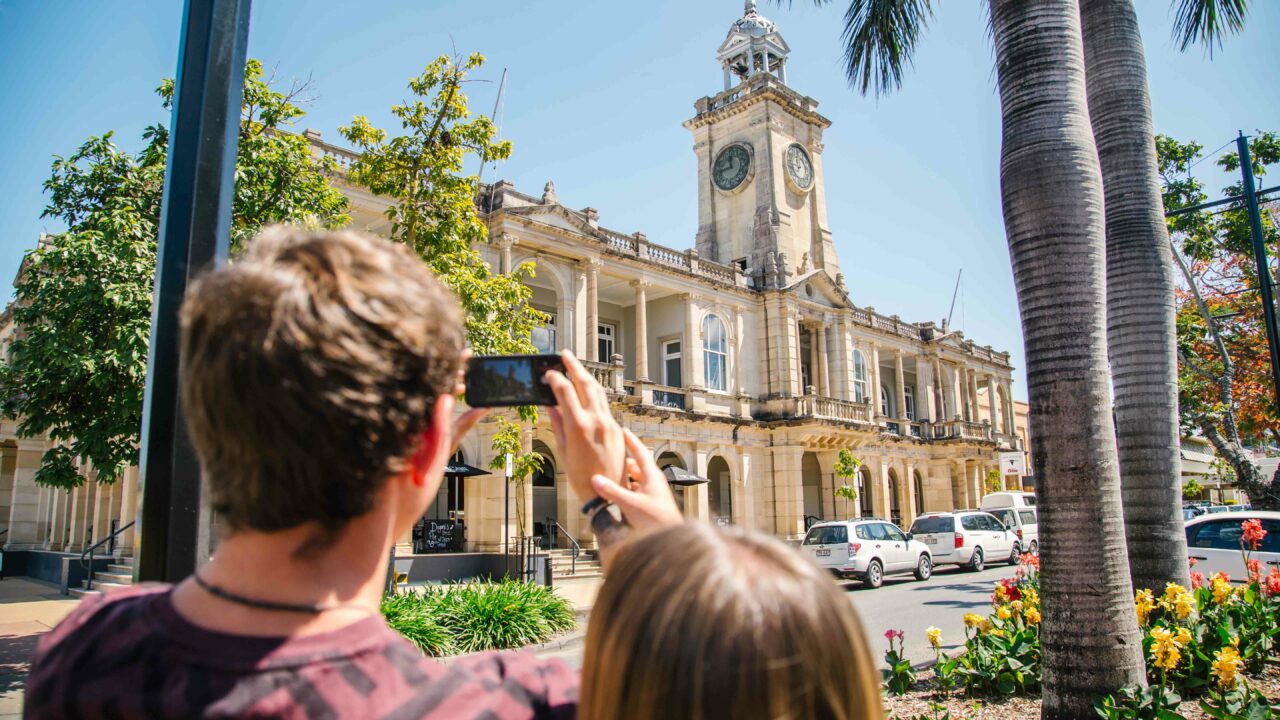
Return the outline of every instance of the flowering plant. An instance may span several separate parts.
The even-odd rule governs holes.
[[[900,695],[909,691],[916,679],[916,673],[910,662],[905,656],[905,633],[901,630],[888,629],[885,633],[885,637],[889,645],[884,657],[888,669],[882,671],[885,686],[890,695]]]

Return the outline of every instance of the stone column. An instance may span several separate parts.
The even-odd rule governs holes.
[[[897,400],[897,405],[895,414],[898,419],[906,419],[905,382],[904,365],[903,354],[901,350],[895,350],[895,380],[897,384],[896,394]],[[901,434],[905,435],[909,435],[909,428],[903,426],[900,430]]]
[[[904,500],[902,510],[902,528],[909,528],[917,515],[917,499],[915,489],[915,464],[908,462],[904,462],[903,485],[903,492]]]
[[[704,378],[702,356],[701,324],[698,320],[698,296],[694,294],[685,294],[683,298],[685,302],[686,315],[685,322],[685,340],[683,350],[685,377],[685,386],[691,390],[704,390]]]
[[[705,523],[710,522],[709,505],[709,487],[706,482],[686,489],[686,517]],[[707,477],[708,453],[706,448],[694,443],[694,466],[693,471],[700,477]]]
[[[830,378],[828,358],[827,325],[819,325],[815,332],[818,342],[818,369],[819,395],[830,397],[834,396],[830,386]]]
[[[807,329],[810,341],[810,348],[809,359],[810,371],[807,385],[804,389],[805,394],[809,394],[809,387],[813,387],[816,394],[820,395],[824,394],[821,385],[818,368],[819,362],[819,350],[817,337],[818,333],[816,328],[812,323],[804,327]]]
[[[730,344],[732,355],[731,361],[733,369],[733,384],[732,393],[741,395],[745,392],[742,373],[745,327],[744,308],[736,305],[733,310],[734,335]]]
[[[747,529],[756,529],[761,527],[760,518],[757,513],[756,488],[758,481],[752,476],[754,457],[744,448],[739,448],[738,463],[738,479],[731,489],[732,509],[732,515],[734,524]]]
[[[648,281],[638,280],[632,282],[635,292],[635,377],[638,382],[649,382],[648,365],[647,297],[646,290],[649,285]]]
[[[34,442],[18,440],[14,474],[12,499],[10,507],[9,532],[5,539],[5,547],[11,549],[33,549],[44,540],[44,535],[38,531],[39,490],[34,481],[34,476],[40,465],[40,461],[44,450],[43,446]]]
[[[975,370],[968,370],[967,373],[971,416],[972,422],[979,422],[979,405],[977,379],[977,374]]]
[[[889,462],[883,457],[872,463],[873,482],[877,484],[877,495],[880,500],[878,514],[880,518],[887,520],[891,519],[893,499],[889,481]]]
[[[931,421],[936,421],[938,417],[935,399],[934,385],[935,381],[932,364],[925,358],[918,356],[916,364],[917,370],[917,418],[926,418]]]
[[[804,504],[802,474],[802,456],[805,448],[798,446],[780,446],[774,448],[774,471],[775,533],[784,538],[795,538],[802,537],[805,531],[804,524]]]
[[[503,232],[497,239],[497,243],[500,253],[500,273],[504,275],[510,274],[512,270],[512,247],[519,241],[514,236]]]
[[[872,412],[873,419],[881,417],[882,399],[880,372],[879,349],[878,345],[873,342],[870,345],[870,375],[869,379],[872,385],[870,396],[873,405]]]
[[[1001,421],[997,413],[998,404],[996,398],[996,387],[993,375],[987,374],[985,378],[988,395],[988,408],[990,419],[992,433],[1000,432]]]
[[[972,483],[970,492],[971,500],[973,507],[977,507],[980,503],[980,501],[984,494],[983,484],[982,469],[981,464],[976,461],[970,461]]]
[[[951,381],[952,415],[947,419],[963,419],[966,413],[964,401],[964,387],[961,381],[961,374],[959,366],[951,365]]]
[[[570,336],[566,341],[566,346],[573,350],[576,356],[581,359],[586,359],[587,337],[587,328],[586,317],[587,313],[586,280],[587,275],[584,262],[579,262],[574,267],[570,301],[573,309],[571,321],[566,320],[564,325]]]
[[[601,361],[598,357],[598,273],[602,262],[596,259],[591,259],[586,262],[586,286],[587,290],[586,311],[586,359],[593,361]]]
[[[125,469],[120,480],[122,487],[121,512],[120,522],[122,528],[137,519],[139,503],[138,469],[135,465]],[[116,545],[122,556],[131,557],[136,553],[136,525],[122,532]]]

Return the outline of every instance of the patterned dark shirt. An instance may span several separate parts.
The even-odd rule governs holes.
[[[40,642],[26,686],[25,718],[396,718],[517,720],[572,718],[577,707],[578,674],[560,661],[544,661],[527,652],[489,653],[460,658],[447,665],[427,659],[376,616],[331,632],[294,638],[270,638],[233,635],[205,630],[183,619],[173,607],[169,586],[145,585],[88,598]]]

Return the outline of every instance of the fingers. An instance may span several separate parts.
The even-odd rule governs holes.
[[[651,483],[664,479],[661,470],[657,466],[652,453],[630,429],[623,428],[623,435],[629,459],[633,461],[637,467],[637,471],[632,477],[643,486],[647,486]]]
[[[599,497],[620,507],[624,516],[628,516],[630,511],[635,511],[639,507],[638,503],[643,497],[640,493],[623,487],[617,483],[601,475],[594,475],[591,479],[591,484],[593,489]]]
[[[568,420],[576,424],[580,424],[584,415],[584,408],[574,384],[563,374],[555,370],[549,370],[545,375],[546,380],[557,400],[557,407],[562,415],[566,415]]]
[[[607,401],[599,384],[589,372],[574,355],[571,351],[565,350],[561,354],[566,369],[566,373],[573,383],[582,407],[599,412],[607,408]],[[600,388],[601,392],[596,392],[596,388]]]
[[[471,430],[490,410],[486,408],[476,408],[469,410],[456,420],[454,424],[454,432],[455,440],[459,440]]]
[[[460,359],[459,368],[457,374],[457,380],[454,391],[454,396],[462,397],[465,393],[465,377],[469,362],[473,354],[471,348],[464,348],[461,354]]]

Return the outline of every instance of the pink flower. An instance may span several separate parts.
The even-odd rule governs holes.
[[[1189,558],[1188,561],[1189,567],[1193,567],[1196,565],[1198,561],[1194,558]]]
[[[1247,566],[1249,582],[1252,583],[1256,583],[1260,581],[1260,572],[1261,570],[1260,561],[1256,559],[1249,559],[1246,564]]]
[[[1257,550],[1260,543],[1267,533],[1262,527],[1259,519],[1246,520],[1242,523],[1243,535],[1243,540],[1249,544],[1251,550]]]
[[[1205,580],[1203,573],[1193,571],[1190,574],[1191,584],[1193,590],[1201,588],[1204,584]]]
[[[1280,595],[1280,571],[1276,567],[1272,567],[1270,572],[1266,579],[1264,588],[1268,595]]]

